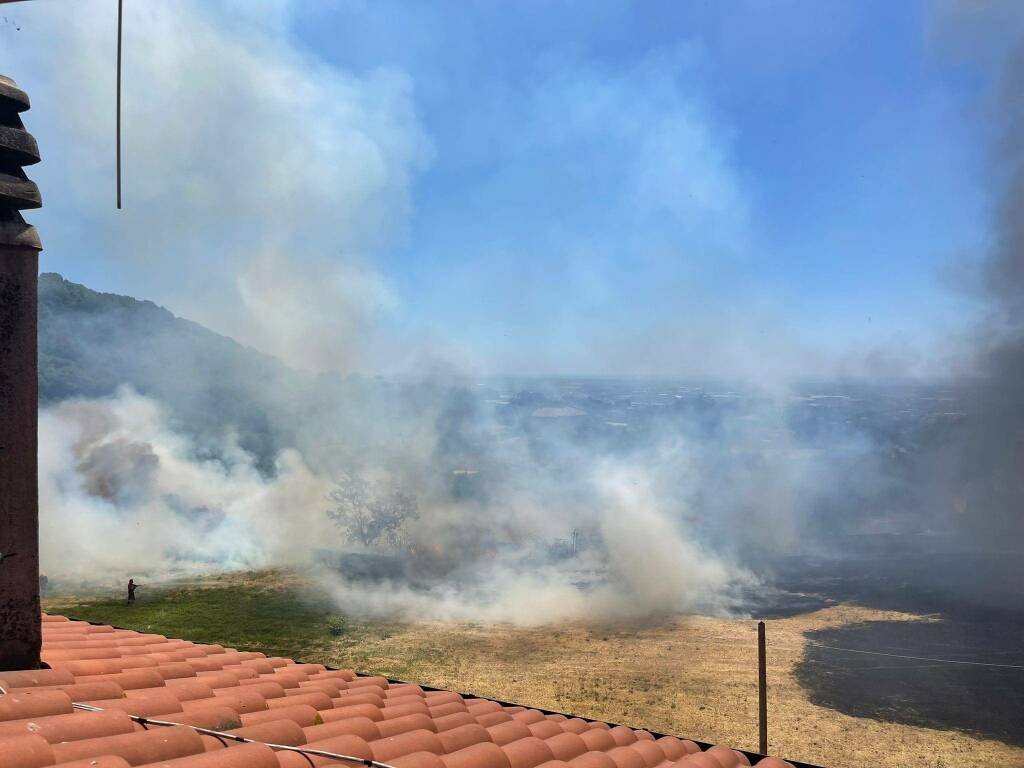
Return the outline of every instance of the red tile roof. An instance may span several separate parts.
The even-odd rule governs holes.
[[[382,764],[400,768],[732,768],[751,764],[748,756],[720,745],[703,751],[695,742],[651,733],[388,680],[214,645],[207,645],[44,615],[42,656],[52,669],[0,672],[0,764],[7,768],[124,768],[129,765],[168,768],[299,768]],[[774,757],[755,763],[761,768],[792,766]],[[257,743],[235,742],[199,729],[243,737]],[[354,763],[314,752],[358,758]],[[174,725],[147,724],[147,717]],[[282,750],[282,746],[299,747],[307,752]]]

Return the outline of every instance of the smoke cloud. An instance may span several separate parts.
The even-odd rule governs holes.
[[[937,37],[951,55],[980,69],[994,84],[981,108],[987,117],[990,142],[986,183],[991,205],[991,231],[986,248],[977,264],[979,278],[969,281],[975,296],[984,302],[984,319],[975,329],[964,356],[968,369],[961,384],[965,393],[968,417],[948,445],[934,448],[923,471],[922,485],[935,487],[946,499],[937,503],[938,511],[947,510],[955,530],[968,543],[987,550],[1014,551],[1024,535],[1024,412],[1021,382],[1024,378],[1024,94],[1024,14],[1016,3],[943,3],[938,19]],[[1015,577],[1024,575],[1020,559],[1016,560]]]
[[[204,448],[209,458],[199,459],[196,444],[170,428],[164,408],[124,387],[110,398],[66,401],[41,412],[41,497],[44,563],[51,577],[99,583],[130,573],[162,578],[217,569],[309,564],[317,548],[366,549],[350,540],[326,517],[331,479],[312,471],[297,450],[284,450],[276,457],[274,477],[266,478],[257,470],[255,458],[229,439]],[[729,591],[753,578],[743,570],[730,567],[692,541],[677,509],[666,509],[650,469],[605,460],[581,483],[564,485],[587,505],[574,510],[557,508],[554,494],[537,487],[486,503],[458,501],[437,486],[425,499],[421,518],[405,532],[414,547],[428,548],[439,557],[444,571],[426,585],[346,583],[343,578],[329,579],[349,610],[437,617],[531,622],[644,614],[661,610],[729,610]],[[570,536],[573,525],[586,532],[593,547],[577,558],[553,559],[547,549],[559,535]],[[438,471],[434,457],[404,455],[400,465],[406,477]],[[503,480],[508,485],[526,485],[525,476]],[[536,479],[544,484],[544,467],[535,466]],[[431,489],[427,476],[416,487]]]
[[[52,576],[104,583],[123,574],[142,573],[165,576],[221,568],[256,567],[296,561],[310,541],[326,534],[330,524],[323,516],[292,514],[296,510],[320,508],[329,485],[312,473],[296,450],[282,451],[277,457],[274,480],[264,479],[256,468],[253,457],[229,439],[207,448],[212,458],[198,460],[194,443],[169,427],[166,411],[154,401],[123,387],[113,397],[95,400],[69,400],[40,412],[40,496],[43,568]]]
[[[389,334],[384,316],[399,307],[397,293],[374,267],[374,256],[405,236],[411,178],[430,163],[432,150],[415,108],[412,81],[397,69],[344,72],[308,57],[283,35],[293,4],[153,2],[129,5],[126,59],[126,210],[116,215],[91,183],[111,166],[112,89],[107,87],[114,28],[101,2],[72,15],[60,3],[42,4],[5,52],[19,60],[18,79],[41,103],[60,104],[72,118],[40,124],[40,145],[68,147],[66,157],[47,159],[37,176],[53,215],[46,240],[70,249],[77,235],[61,224],[61,212],[108,238],[99,266],[145,275],[178,311],[286,362],[293,370],[235,365],[233,355],[188,357],[184,345],[163,340],[139,386],[46,405],[40,419],[43,562],[51,577],[88,580],[280,565],[313,566],[348,611],[528,623],[647,615],[665,611],[743,612],[745,593],[770,577],[774,561],[787,554],[837,554],[856,534],[937,531],[989,549],[1021,533],[1020,468],[1024,463],[1019,383],[1024,372],[1024,180],[1021,51],[1008,56],[998,124],[999,235],[984,270],[991,314],[976,343],[979,376],[968,383],[969,421],[959,426],[959,403],[934,402],[939,428],[909,457],[907,436],[887,423],[903,395],[881,396],[893,411],[873,412],[876,393],[827,394],[791,384],[792,359],[813,359],[813,352],[789,344],[789,356],[755,355],[764,330],[738,317],[732,343],[717,314],[689,321],[664,342],[611,337],[606,348],[615,366],[643,358],[644,369],[660,370],[684,348],[702,351],[709,368],[736,370],[761,386],[640,382],[573,386],[467,378],[432,347],[408,349]],[[631,196],[655,217],[667,212],[696,232],[715,222],[742,230],[744,204],[705,125],[681,107],[677,119],[650,134],[631,176]],[[385,481],[416,496],[419,516],[403,524],[401,547],[388,549],[351,540],[328,518],[329,492],[344,473]],[[385,557],[386,577],[368,584],[319,559],[319,552]],[[144,356],[128,337],[112,340],[78,326],[87,357]],[[681,211],[673,180],[710,154],[710,169],[689,179],[698,208]],[[407,374],[370,382],[344,373],[385,368]],[[231,366],[251,380],[213,398]],[[648,123],[624,119],[619,131],[628,141]],[[579,86],[570,76],[549,97],[560,98]],[[615,83],[611,95],[630,103],[629,83]],[[599,109],[584,134],[609,122]]]
[[[416,617],[536,623],[568,619],[593,620],[693,611],[727,614],[748,611],[747,599],[779,554],[821,552],[821,534],[835,533],[838,518],[852,531],[868,522],[861,483],[880,488],[885,477],[870,436],[847,432],[800,437],[792,422],[794,405],[751,393],[708,396],[685,386],[663,385],[663,394],[638,384],[597,394],[581,391],[503,391],[457,381],[375,382],[307,379],[307,387],[289,386],[296,408],[266,413],[272,421],[288,422],[297,446],[277,450],[270,461],[241,448],[236,434],[186,435],[174,426],[173,410],[124,387],[109,398],[61,401],[41,415],[41,478],[45,565],[52,578],[93,581],[140,573],[150,578],[231,568],[289,565],[314,568],[348,611]],[[348,474],[384,481],[416,496],[418,515],[402,524],[397,546],[352,539],[328,517],[335,479]],[[630,416],[634,424],[602,421],[601,412],[623,397],[663,398],[668,408]],[[385,570],[369,581],[342,560],[354,554]]]
[[[39,104],[32,127],[47,152],[34,177],[46,192],[47,249],[79,250],[83,231],[100,238],[97,253],[82,254],[97,266],[106,266],[184,315],[307,371],[375,369],[390,350],[376,332],[378,314],[395,303],[392,291],[372,264],[371,254],[402,239],[408,211],[410,177],[429,163],[432,149],[416,115],[410,78],[399,70],[380,68],[359,75],[324,64],[288,38],[288,26],[297,4],[283,0],[259,4],[165,0],[127,5],[125,12],[123,102],[124,210],[112,206],[114,105],[111,52],[115,50],[116,20],[107,3],[88,0],[69,9],[63,2],[42,2],[25,14],[20,33],[3,41],[0,66],[15,72]],[[47,120],[46,106],[62,111]]]
[[[267,363],[234,367],[237,351],[198,355],[158,317],[146,329],[145,351],[129,333],[107,336],[123,322],[67,323],[89,361],[132,357],[131,388],[49,405],[41,412],[41,478],[45,566],[53,577],[85,578],[308,563],[315,548],[361,550],[327,516],[329,491],[342,472],[384,478],[415,493],[421,513],[403,533],[412,548],[430,552],[437,569],[425,583],[347,589],[344,601],[423,615],[482,616],[520,621],[686,609],[729,610],[737,587],[752,579],[727,550],[716,554],[688,521],[687,494],[669,479],[674,457],[685,459],[669,434],[642,451],[595,447],[556,427],[531,436],[533,407],[511,426],[452,380],[450,363],[433,349],[408,350],[384,330],[383,316],[397,308],[396,294],[374,266],[374,256],[404,237],[412,175],[429,165],[432,149],[416,112],[411,79],[396,68],[348,72],[316,60],[287,36],[294,5],[155,1],[126,7],[124,106],[125,209],[117,213],[97,187],[112,166],[113,89],[108,87],[115,26],[106,4],[38,3],[3,49],[39,105],[62,105],[64,119],[38,119],[33,127],[42,146],[64,148],[40,166],[36,179],[47,192],[47,247],[70,249],[80,238],[65,222],[101,235],[96,264],[128,274],[185,315],[282,360],[295,370],[283,373]],[[639,198],[684,218],[658,157],[670,149],[674,168],[712,154],[706,175],[688,174],[698,210],[724,216],[737,204],[706,126],[680,107],[675,121],[652,136],[631,176]],[[366,386],[337,376],[337,372],[412,368],[417,382]],[[587,541],[575,558],[551,556],[553,541],[571,539],[574,530]],[[544,92],[552,97],[577,86],[570,77]],[[617,100],[629,94],[625,82],[611,86]]]

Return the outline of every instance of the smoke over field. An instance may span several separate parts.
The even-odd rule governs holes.
[[[263,411],[271,437],[251,444],[290,443],[263,457],[241,448],[238,436],[175,420],[174,409],[125,387],[106,398],[61,401],[41,414],[44,563],[54,577],[91,579],[142,571],[154,574],[311,563],[335,581],[339,600],[351,610],[423,617],[539,622],[685,611],[725,613],[747,611],[747,599],[782,556],[833,553],[835,538],[884,526],[891,532],[914,532],[915,519],[882,505],[895,478],[879,456],[881,436],[847,426],[870,415],[876,397],[790,396],[784,402],[751,393],[708,394],[714,387],[638,381],[534,381],[537,390],[499,390],[525,383],[334,380],[327,388],[321,378],[290,390],[291,408]],[[415,500],[415,509],[390,536],[356,536],[330,518],[337,479],[356,476],[373,488],[395,489]],[[397,562],[394,572],[372,583],[318,562],[323,551],[365,553]],[[922,424],[935,416],[922,410]]]
[[[42,567],[53,575],[103,581],[132,572],[167,573],[200,569],[244,567],[293,560],[304,553],[304,543],[316,540],[329,525],[321,516],[289,514],[292,510],[315,509],[322,505],[328,484],[315,476],[294,449],[277,455],[274,480],[263,478],[254,466],[254,458],[229,440],[207,446],[208,458],[197,456],[198,446],[168,427],[165,407],[125,387],[109,398],[97,400],[67,400],[40,413],[40,492],[43,530]]]
[[[349,580],[318,565],[344,605],[372,612],[532,623],[677,611],[743,612],[751,593],[772,584],[786,557],[838,559],[1002,552],[1020,546],[1024,447],[1020,384],[1024,371],[1022,64],[1018,41],[1003,46],[1001,89],[993,115],[991,194],[998,203],[989,255],[976,263],[986,320],[942,355],[969,361],[967,374],[952,381],[835,379],[863,349],[816,349],[758,304],[760,289],[721,295],[705,273],[727,272],[759,248],[729,141],[699,97],[673,87],[699,55],[684,44],[609,76],[596,66],[557,67],[531,97],[510,166],[535,143],[576,174],[563,184],[591,202],[589,172],[609,174],[613,210],[628,212],[609,226],[633,233],[614,247],[640,255],[619,274],[600,272],[602,234],[556,243],[576,260],[554,280],[524,242],[500,243],[494,267],[461,294],[466,306],[483,303],[478,292],[526,269],[550,314],[546,334],[569,337],[570,358],[674,373],[664,378],[512,378],[494,375],[475,349],[411,320],[400,286],[430,271],[430,253],[407,274],[385,267],[413,232],[413,183],[437,158],[415,78],[400,66],[340,67],[312,55],[287,33],[295,5],[154,1],[130,6],[126,55],[133,63],[126,85],[126,209],[116,213],[100,195],[111,159],[109,60],[114,31],[95,3],[39,5],[1,55],[18,62],[19,80],[34,95],[33,128],[42,145],[66,148],[37,175],[54,216],[45,232],[49,248],[73,252],[83,231],[103,233],[88,254],[98,271],[132,276],[140,290],[242,344],[157,309],[50,280],[42,316],[41,494],[44,567],[53,578],[113,580],[123,575],[314,563],[316,550],[387,556],[402,577],[374,584]],[[388,540],[358,540],[329,516],[336,482],[346,476],[415,500],[415,509]],[[685,265],[667,284],[662,312],[623,330],[642,302],[631,289],[634,273],[663,262]],[[579,338],[561,328],[560,303],[585,292],[595,325]],[[579,147],[628,149],[622,178],[573,154]],[[914,372],[919,349],[867,356],[887,371]],[[469,204],[451,215],[460,238],[483,228]],[[481,311],[481,325],[503,329],[510,303]],[[627,296],[610,321],[602,313],[618,277]],[[690,381],[680,371],[706,372],[710,364],[728,381]],[[676,222],[649,244],[642,236],[662,219]],[[558,106],[554,139],[542,135],[552,103]],[[995,581],[971,597],[1003,599]]]
[[[458,437],[449,430],[441,439],[422,422],[411,445],[396,434],[393,442],[368,446],[360,460],[324,452],[314,470],[298,450],[286,448],[275,457],[273,474],[261,475],[255,458],[231,439],[201,444],[172,429],[166,407],[127,388],[106,399],[66,400],[41,413],[41,480],[45,567],[54,577],[98,580],[140,571],[156,575],[242,567],[308,564],[316,549],[381,552],[405,561],[428,559],[433,568],[404,584],[338,583],[346,605],[374,612],[535,622],[559,619],[644,614],[661,610],[729,610],[736,598],[733,590],[754,578],[727,555],[717,553],[696,540],[682,488],[675,488],[670,471],[683,469],[675,456],[595,456],[588,447],[546,440],[540,457],[515,444],[538,436],[503,437],[452,452],[441,445]],[[398,545],[352,540],[328,518],[333,465],[364,476],[385,476],[418,498],[418,516],[402,526]],[[577,532],[578,552],[558,551],[558,540],[568,541]],[[371,413],[359,437],[381,426]],[[483,431],[496,427],[481,420],[473,429]],[[453,469],[469,461],[474,470]],[[409,429],[408,414],[398,421]]]
[[[475,617],[529,622],[685,610],[734,612],[780,554],[819,551],[832,533],[857,530],[873,521],[872,499],[891,481],[883,464],[875,396],[779,395],[668,381],[583,379],[479,380],[452,377],[372,379],[302,374],[146,303],[100,294],[47,274],[41,282],[43,388],[41,478],[45,568],[52,578],[107,580],[129,575],[310,563],[320,550],[374,554],[397,560],[399,584],[337,583],[338,596],[350,607],[420,616]],[[345,477],[410,496],[416,508],[390,537],[356,536],[330,518],[337,481]],[[68,389],[89,392],[90,397],[68,397]]]

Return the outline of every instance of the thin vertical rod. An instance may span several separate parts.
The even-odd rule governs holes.
[[[123,0],[118,0],[117,45],[116,102],[116,209],[121,209],[121,131],[121,79],[122,57],[122,36]]]
[[[767,693],[766,670],[766,634],[765,621],[758,621],[758,702],[759,750],[760,754],[768,754],[767,722]]]

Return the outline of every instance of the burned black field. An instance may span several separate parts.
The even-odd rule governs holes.
[[[1014,581],[1020,560],[1014,555],[999,557],[949,553],[852,560],[836,564],[789,563],[788,588],[800,588],[828,599],[928,616],[920,622],[873,621],[807,632],[808,648],[793,672],[813,703],[854,716],[940,729],[959,729],[1024,747],[1024,611],[1018,598],[1001,606],[988,599],[997,583],[1009,586],[1002,594],[1019,598],[1020,583]]]
[[[952,617],[936,622],[874,622],[807,633],[809,643],[803,661],[796,666],[796,677],[807,690],[812,702],[850,715],[941,729],[961,729],[1024,747],[1024,649],[1021,645],[1024,622],[994,615],[986,620]],[[937,659],[1015,665],[1020,668],[941,663],[920,659],[898,658],[894,656],[918,656]]]

